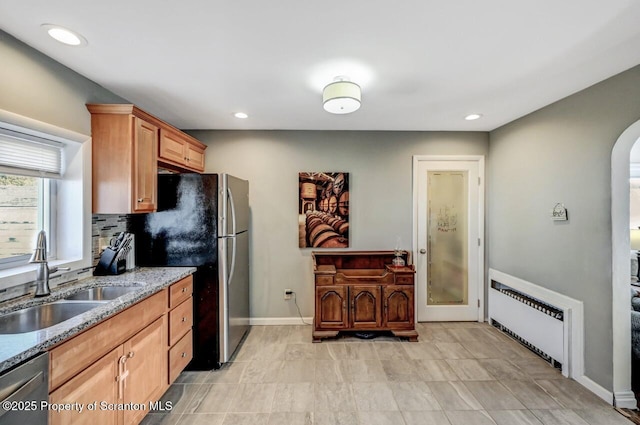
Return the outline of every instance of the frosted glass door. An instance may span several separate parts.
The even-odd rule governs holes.
[[[483,191],[480,178],[480,161],[462,160],[425,160],[416,162],[415,176],[417,213],[416,217],[417,235],[416,272],[417,309],[418,321],[466,321],[483,319],[480,303],[483,275],[482,268],[483,260],[480,227],[484,220],[480,203]]]
[[[428,256],[427,281],[427,305],[468,305],[468,251],[467,247],[468,235],[467,225],[468,221],[468,173],[464,171],[429,171],[427,177],[428,188],[427,193],[428,215],[427,226]]]

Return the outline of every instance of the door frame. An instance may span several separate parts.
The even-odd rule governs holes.
[[[635,408],[637,403],[631,387],[631,330],[630,315],[629,266],[630,236],[629,228],[630,216],[630,152],[636,142],[640,141],[640,119],[625,129],[616,141],[612,149],[611,160],[611,229],[612,251],[611,256],[612,272],[612,351],[613,365],[612,372],[613,402],[616,407],[629,408]]]
[[[412,173],[413,175],[413,214],[412,245],[414,264],[417,264],[418,252],[418,182],[420,177],[418,174],[418,167],[420,162],[438,161],[438,162],[451,161],[452,163],[460,161],[473,161],[478,163],[479,184],[478,189],[478,235],[480,242],[478,253],[478,260],[477,291],[479,300],[478,317],[478,322],[483,322],[485,318],[485,300],[486,296],[485,285],[486,266],[485,261],[485,155],[413,155]],[[418,294],[417,279],[416,280],[415,296],[414,305],[416,321],[418,323],[418,304],[419,298]]]

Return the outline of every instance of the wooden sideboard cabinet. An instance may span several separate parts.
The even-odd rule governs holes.
[[[394,251],[351,251],[317,252],[313,251],[312,255],[313,259],[315,282],[315,307],[313,341],[318,343],[321,339],[337,336],[340,331],[391,331],[395,336],[406,337],[411,341],[417,341],[418,335],[415,329],[414,298],[414,281],[415,269],[409,262],[409,253],[404,250],[402,255],[407,265],[403,267],[392,267]]]

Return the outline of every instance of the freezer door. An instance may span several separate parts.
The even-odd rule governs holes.
[[[227,235],[231,235],[235,233],[239,233],[249,229],[249,182],[226,174],[222,174],[221,179],[228,192],[227,194],[228,200],[225,213],[227,217],[226,222]],[[234,226],[234,212],[235,214],[235,229]]]

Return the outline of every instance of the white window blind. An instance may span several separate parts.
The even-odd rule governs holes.
[[[23,175],[35,176],[51,178],[61,178],[63,173],[62,166],[62,157],[64,145],[59,142],[3,128],[0,128],[0,172]]]

